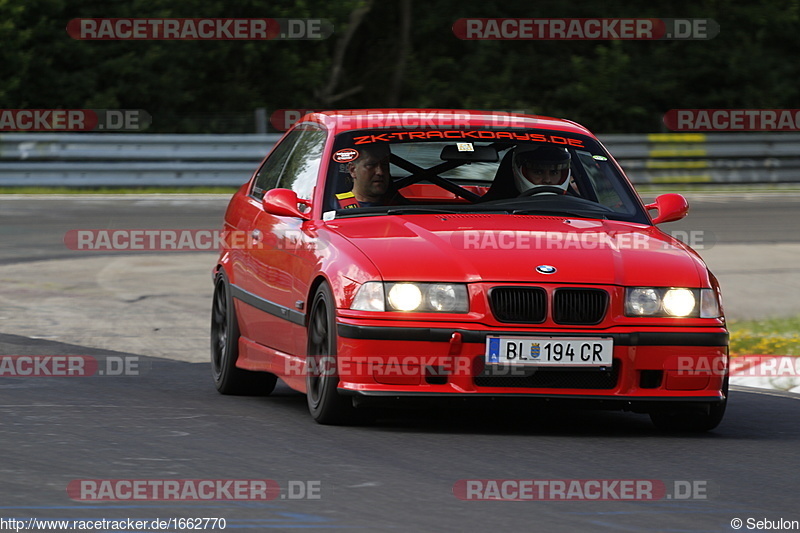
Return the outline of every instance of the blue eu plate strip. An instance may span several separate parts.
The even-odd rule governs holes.
[[[499,363],[500,338],[489,338],[488,357],[488,362],[493,363]]]

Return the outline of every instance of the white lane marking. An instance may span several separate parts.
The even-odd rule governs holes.
[[[792,393],[784,391],[778,391],[767,389],[755,389],[757,388],[739,386],[731,385],[730,388],[735,391],[755,394],[778,397],[787,399],[800,400],[800,394]]]

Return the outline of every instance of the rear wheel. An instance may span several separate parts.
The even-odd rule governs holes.
[[[723,384],[724,399],[719,402],[704,404],[688,404],[668,405],[650,412],[651,421],[660,430],[675,432],[703,432],[711,430],[717,427],[723,419],[727,404],[729,384],[727,375]]]
[[[348,424],[356,421],[356,411],[349,397],[341,396],[337,390],[339,379],[337,367],[337,339],[335,317],[335,303],[332,292],[327,284],[323,283],[318,289],[312,301],[308,327],[308,350],[306,375],[307,401],[310,414],[319,424]]]
[[[247,371],[235,366],[238,355],[239,327],[228,281],[224,273],[220,273],[216,278],[212,307],[210,338],[212,376],[217,389],[221,394],[236,395],[269,395],[273,390],[277,381],[277,377],[271,373]]]

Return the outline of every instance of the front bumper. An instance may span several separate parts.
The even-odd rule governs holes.
[[[612,407],[623,407],[637,403],[676,401],[711,403],[724,400],[723,384],[728,372],[728,331],[723,327],[651,327],[644,331],[625,326],[602,329],[561,329],[557,331],[538,329],[483,329],[474,325],[457,324],[452,327],[416,327],[394,322],[380,324],[340,318],[337,328],[338,340],[339,393],[365,397],[501,397],[545,398],[567,400],[594,400]],[[485,362],[486,335],[568,337],[601,337],[614,339],[613,367],[601,369],[486,366]]]

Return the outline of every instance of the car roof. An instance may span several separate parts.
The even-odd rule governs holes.
[[[322,124],[335,134],[350,131],[381,128],[434,128],[451,126],[455,127],[484,128],[489,127],[530,128],[554,130],[594,137],[586,128],[572,121],[550,117],[498,111],[442,109],[412,109],[390,108],[388,109],[361,109],[321,111],[307,114],[298,121],[297,125],[310,122]]]

